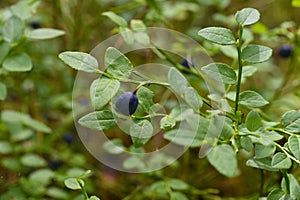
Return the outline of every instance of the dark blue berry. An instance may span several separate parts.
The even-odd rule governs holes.
[[[121,95],[120,95],[118,99],[117,99],[115,104],[118,111],[124,115],[129,116],[133,114],[136,110],[138,105],[138,97],[134,94],[136,93],[130,92],[126,92]]]
[[[71,144],[75,142],[75,138],[74,134],[70,133],[66,133],[63,135],[63,139],[67,144]]]
[[[63,165],[63,161],[59,159],[55,159],[53,158],[49,160],[48,163],[50,168],[54,170],[56,170],[62,166]]]
[[[285,44],[281,46],[278,53],[280,57],[286,58],[290,56],[292,52],[293,49],[292,46],[289,45],[289,44]]]
[[[195,67],[193,60],[190,58],[188,57],[186,58],[181,61],[181,65],[187,68]]]
[[[31,21],[33,22],[29,22],[29,25],[32,27],[30,28],[36,29],[41,28],[41,23],[36,21]]]

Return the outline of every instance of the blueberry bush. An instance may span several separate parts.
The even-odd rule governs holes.
[[[260,199],[272,200],[285,199],[300,200],[300,176],[299,172],[300,156],[300,90],[299,69],[300,29],[297,10],[300,6],[299,0],[288,2],[266,2],[210,1],[206,0],[176,1],[141,0],[118,2],[104,0],[70,1],[58,1],[20,0],[22,1],[0,2],[0,113],[0,200],[15,199],[73,199],[77,200],[118,199],[130,200],[147,199]],[[282,15],[274,16],[274,12],[282,12]]]

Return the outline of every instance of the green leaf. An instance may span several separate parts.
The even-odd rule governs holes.
[[[61,36],[65,34],[65,32],[61,30],[49,28],[40,28],[35,30],[34,30],[28,33],[27,32],[27,37],[30,39],[43,40],[55,38]]]
[[[115,48],[113,47],[108,47],[105,54],[105,66],[107,70],[107,72],[116,77],[120,78],[129,77],[131,73],[133,66],[129,59],[123,54]]]
[[[11,47],[10,44],[4,41],[3,40],[0,44],[0,63],[2,63],[3,59],[7,56],[9,52]]]
[[[169,179],[169,184],[172,189],[177,190],[185,190],[189,188],[189,185],[183,181],[182,181],[178,179],[171,179],[170,181]]]
[[[146,166],[145,165],[143,161],[137,157],[133,156],[130,157],[126,159],[125,160],[123,163],[123,167],[126,169],[141,169],[141,170],[145,169]]]
[[[124,147],[122,142],[121,139],[117,139],[119,138],[111,140],[105,142],[103,145],[103,149],[107,152],[111,154],[120,154],[124,152],[125,152],[125,147]]]
[[[272,164],[271,162],[272,167],[280,169],[287,169],[291,167],[292,166],[292,162],[291,162],[290,158],[287,157],[286,154],[282,153],[283,152],[279,152],[275,154],[272,159]]]
[[[150,110],[149,110],[152,105],[154,104],[152,99],[154,95],[154,93],[149,89],[143,86],[142,87],[141,86],[137,92],[137,96],[139,101],[139,106],[141,106],[143,110],[147,113],[149,113]]]
[[[62,189],[57,187],[55,187],[51,186],[53,187],[48,187],[46,194],[48,196],[52,198],[53,199],[68,199],[68,193]]]
[[[251,110],[248,114],[246,118],[246,126],[249,131],[255,131],[259,129],[263,125],[259,113],[254,110]]]
[[[37,170],[30,174],[29,179],[30,180],[34,182],[39,184],[40,186],[44,186],[48,185],[51,181],[51,180],[54,176],[55,174],[52,170],[48,169],[41,169]]]
[[[174,143],[182,146],[191,147],[197,147],[201,146],[202,142],[202,141],[198,136],[197,138],[197,133],[194,131],[186,129],[174,129],[170,131],[169,131],[164,134],[164,139],[168,140]]]
[[[21,72],[30,71],[32,68],[32,63],[31,58],[27,55],[29,54],[23,53],[18,53],[11,56],[10,56],[4,60],[3,67],[5,69],[8,71],[13,72]]]
[[[228,177],[234,177],[238,175],[238,168],[237,163],[236,154],[232,147],[230,145],[224,144],[222,145],[218,145],[213,148],[209,153],[207,156],[208,160],[210,163],[212,165],[222,174]]]
[[[296,159],[300,161],[300,138],[294,135],[293,135],[289,137],[288,140],[288,145],[290,150],[295,157]]]
[[[88,199],[91,200],[99,200],[101,199],[96,196],[92,196]]]
[[[235,84],[236,82],[236,74],[234,70],[232,68],[225,64],[221,63],[211,63],[201,68],[208,76],[220,82],[222,82],[226,84]]]
[[[274,154],[274,153],[276,149],[276,147],[272,144],[269,145],[255,144],[255,158],[258,159],[268,157]]]
[[[77,180],[76,178],[69,178],[65,180],[64,183],[66,187],[72,190],[77,190],[81,189],[80,185]],[[83,186],[84,184],[85,183],[81,180],[80,180],[82,184]]]
[[[261,107],[267,105],[269,102],[264,99],[261,95],[253,91],[249,90],[245,91],[240,94],[240,104],[251,108]]]
[[[176,121],[169,115],[167,115],[161,119],[160,122],[160,127],[162,130],[167,131],[173,128],[176,125]]]
[[[111,11],[106,11],[108,12],[103,12],[102,15],[106,16],[119,26],[124,27],[126,27],[128,25],[125,19],[117,15],[113,12]]]
[[[99,110],[103,108],[112,98],[117,92],[120,86],[120,82],[118,80],[110,79],[109,79],[105,77],[101,77],[93,81],[90,87],[90,92],[92,103],[94,106],[95,110]]]
[[[18,3],[12,5],[10,8],[11,13],[14,15],[19,17],[24,20],[31,18],[36,12],[36,10],[40,3],[40,1],[24,0],[20,1],[16,2]]]
[[[115,126],[116,125],[113,114],[112,113],[110,110],[105,110],[101,111],[98,111],[92,112],[86,115],[79,119],[79,121],[78,121],[81,126],[89,128],[93,130],[107,130]]]
[[[284,200],[285,198],[284,199],[285,195],[285,192],[278,188],[274,189],[269,193],[269,195],[267,196],[267,200]]]
[[[175,68],[173,67],[169,69],[168,76],[168,81],[170,85],[171,88],[178,94],[184,94],[187,88],[187,85],[188,83],[184,76]]]
[[[252,150],[253,144],[251,138],[247,136],[241,136],[240,141],[241,147],[245,150],[249,152],[253,151]]]
[[[207,28],[201,29],[198,33],[200,36],[209,41],[217,44],[226,45],[231,45],[236,43],[234,42],[236,42],[233,34],[232,31],[226,28],[218,27],[209,27]]]
[[[138,120],[140,121],[136,121],[130,125],[130,133],[133,143],[133,145],[137,148],[142,146],[148,142],[152,136],[153,132],[153,128],[151,122],[150,122],[147,120]]]
[[[1,117],[4,122],[15,123],[20,123],[25,125],[33,129],[34,130],[42,132],[49,133],[51,132],[51,129],[47,126],[41,122],[34,119],[29,116],[29,115],[15,111],[11,110],[5,110],[1,113]]]
[[[189,200],[189,199],[184,193],[180,192],[172,192],[172,197],[173,195],[174,200]]]
[[[184,95],[184,99],[185,101],[193,110],[198,111],[202,107],[203,103],[203,102],[198,93],[193,87],[187,87],[185,92]]]
[[[292,110],[287,112],[282,115],[281,122],[284,128],[288,131],[294,133],[300,133],[300,111]]]
[[[25,154],[25,155],[21,157],[21,163],[26,166],[31,167],[43,167],[47,165],[47,163],[44,158],[41,157],[35,154],[31,154],[32,153],[28,154]]]
[[[292,199],[299,199],[300,195],[300,188],[299,184],[297,180],[293,174],[288,174],[290,190],[290,194]],[[281,188],[282,188],[284,192],[288,192],[286,190],[286,183],[285,178],[282,178],[281,184]]]
[[[265,61],[269,59],[272,55],[272,49],[268,47],[260,45],[249,45],[242,49],[242,59],[247,62],[252,63],[260,63]]]
[[[235,14],[235,18],[238,23],[242,25],[250,25],[256,23],[259,19],[260,18],[260,14],[258,10],[251,8],[245,8],[239,11]]]
[[[4,100],[6,98],[7,94],[7,89],[5,84],[1,82],[0,83],[0,100]]]
[[[23,36],[24,28],[24,24],[22,20],[18,17],[16,16],[12,16],[7,20],[3,26],[2,31],[4,40],[10,43],[18,42],[21,38]]]
[[[283,138],[283,136],[278,133],[274,131],[269,131],[262,129],[260,129],[255,132],[252,132],[256,134],[256,136],[251,135],[249,136],[251,139],[253,143],[257,143],[265,145],[269,145],[273,143],[273,141],[277,141]]]
[[[12,145],[8,142],[4,141],[0,141],[0,154],[7,154],[12,153],[13,147],[12,149]]]
[[[95,58],[89,54],[81,52],[66,51],[66,52],[61,53],[60,52],[59,57],[64,63],[68,65],[72,68],[78,70],[86,72],[95,72],[99,70],[98,67],[98,63],[96,59],[97,58]]]
[[[126,27],[119,27],[119,31],[123,38],[127,44],[133,44],[135,37],[134,39],[134,34],[132,30]]]
[[[133,19],[130,21],[130,25],[133,30],[139,30],[143,29],[146,30],[146,27],[143,21],[141,20]]]
[[[272,158],[268,157],[260,159],[251,159],[247,160],[246,165],[252,167],[261,169],[269,171],[278,171],[278,169],[274,168],[271,166]]]

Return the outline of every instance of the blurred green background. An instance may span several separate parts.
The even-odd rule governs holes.
[[[270,62],[260,65],[258,72],[243,85],[243,89],[250,88],[260,92],[270,99],[282,79],[289,61],[278,57],[278,50],[282,44],[291,43],[288,37],[267,38],[272,30],[281,26],[283,22],[292,21],[298,26],[300,19],[300,8],[292,7],[290,0],[267,0],[263,1],[251,0],[192,0],[188,1],[174,0],[158,0],[155,5],[150,3],[155,1],[137,0],[41,0],[35,15],[26,21],[26,29],[33,29],[37,26],[64,30],[66,35],[50,40],[25,43],[20,50],[28,53],[33,61],[33,68],[30,72],[18,73],[0,74],[0,80],[7,85],[8,94],[6,99],[0,102],[0,111],[9,109],[16,110],[26,113],[35,119],[42,121],[52,129],[52,134],[45,134],[37,132],[20,138],[13,138],[3,123],[0,123],[0,141],[8,140],[12,145],[13,150],[6,152],[0,147],[0,157],[0,200],[17,199],[82,199],[81,193],[69,190],[62,184],[65,178],[79,175],[86,170],[91,169],[94,174],[86,180],[87,193],[97,195],[103,200],[124,199],[150,199],[147,195],[147,190],[152,183],[160,180],[160,176],[145,174],[129,174],[116,171],[101,164],[87,152],[77,136],[72,116],[72,88],[76,72],[63,64],[57,57],[60,52],[68,50],[89,52],[99,43],[118,32],[116,25],[101,13],[107,11],[112,11],[128,20],[135,19],[142,19],[147,26],[170,28],[186,34],[198,41],[203,42],[196,34],[202,27],[213,26],[224,26],[232,28],[233,13],[245,7],[252,7],[257,9],[261,12],[260,29],[253,36],[255,42],[270,46],[273,50],[274,54]],[[190,199],[221,199],[228,197],[235,199],[255,199],[254,195],[259,189],[260,174],[259,170],[245,166],[246,157],[240,156],[239,165],[242,174],[234,179],[229,179],[217,173],[208,163],[206,159],[198,159],[198,149],[190,149],[175,164],[164,169],[159,173],[182,180],[198,189],[195,194],[189,193]],[[289,79],[289,84],[295,84],[295,87],[274,100],[273,104],[265,108],[265,112],[274,120],[278,120],[283,113],[288,110],[299,108],[300,99],[299,78],[299,62],[297,68]],[[215,46],[207,45],[208,50],[215,61],[231,63],[230,58],[226,56]],[[37,166],[26,165],[21,159],[29,153],[33,153],[39,156],[44,164]],[[0,0],[1,18],[5,19],[5,10],[17,2],[12,0]],[[280,180],[278,176],[267,176],[271,183],[278,184]]]

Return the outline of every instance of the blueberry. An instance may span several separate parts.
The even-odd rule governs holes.
[[[130,92],[126,92],[124,93],[118,97],[115,104],[118,111],[123,114],[127,116],[129,116],[133,114],[136,110],[138,105],[138,97],[134,94],[136,93]]]
[[[49,160],[48,163],[50,168],[54,170],[56,170],[62,166],[63,165],[63,161],[59,159],[55,159],[53,158]]]
[[[292,46],[289,45],[289,44],[285,44],[281,46],[278,53],[280,57],[285,58],[289,57],[291,54],[293,49]]]
[[[42,28],[41,27],[41,23],[37,21],[33,21],[29,22],[30,27],[34,29]]]
[[[63,135],[63,139],[67,144],[71,144],[74,143],[75,139],[75,138],[74,134],[70,133],[66,133]]]
[[[188,57],[186,58],[181,61],[181,65],[187,68],[195,67],[194,62],[190,57]]]

